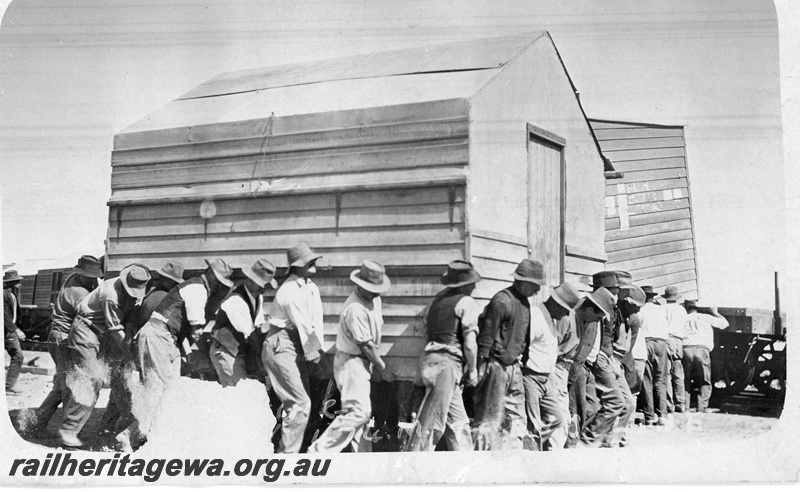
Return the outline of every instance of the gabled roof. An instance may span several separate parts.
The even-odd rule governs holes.
[[[439,44],[423,47],[380,52],[332,59],[228,72],[217,75],[119,133],[125,134],[285,116],[428,102],[452,99],[468,99],[476,93],[507,64],[541,39],[551,43],[560,61],[581,110],[586,119],[577,91],[549,33],[542,31],[507,36]],[[595,141],[598,153],[603,155],[587,119],[586,124]],[[609,161],[604,158],[606,171],[614,171]]]
[[[324,60],[221,73],[177,99],[189,99],[222,95],[322,82],[405,75],[492,69],[500,68],[547,33],[539,32],[518,35],[440,44],[422,47],[381,52]]]

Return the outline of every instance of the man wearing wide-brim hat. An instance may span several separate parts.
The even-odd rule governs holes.
[[[74,271],[64,281],[53,306],[50,329],[48,335],[48,350],[56,366],[56,372],[53,377],[53,387],[37,410],[35,433],[43,435],[46,431],[47,424],[65,398],[69,351],[66,345],[61,343],[68,337],[70,329],[80,303],[87,295],[97,287],[98,279],[103,275],[100,262],[97,258],[89,255],[80,256]]]
[[[621,289],[616,307],[615,328],[615,335],[613,347],[612,367],[615,373],[618,388],[622,394],[625,406],[612,433],[602,447],[626,446],[627,442],[627,428],[636,406],[636,399],[634,395],[634,388],[638,391],[638,384],[635,364],[631,349],[637,338],[640,326],[638,314],[646,299],[644,291],[638,286],[632,284],[630,275],[626,272],[617,272],[620,279]],[[626,274],[626,278],[619,274]]]
[[[527,348],[527,341],[531,312],[528,298],[537,293],[546,282],[543,264],[524,258],[512,274],[513,285],[495,294],[484,311],[484,321],[477,338],[478,348],[478,383],[475,390],[475,416],[472,427],[474,448],[480,450],[522,446],[522,440],[526,432],[526,417],[524,407],[524,393],[520,361]]]
[[[673,411],[678,413],[685,412],[685,402],[684,393],[685,389],[683,361],[683,341],[686,336],[685,332],[687,317],[686,309],[678,302],[682,299],[677,287],[671,285],[666,288],[662,298],[666,301],[665,308],[669,335],[667,342],[668,361],[670,380],[667,385],[667,405],[668,413]]]
[[[336,342],[336,353],[334,361],[334,377],[341,396],[342,407],[340,413],[322,434],[309,448],[309,453],[338,453],[352,442],[357,446],[361,433],[371,417],[371,375],[373,367],[381,372],[387,367],[379,354],[383,322],[382,305],[380,295],[390,289],[391,283],[382,264],[371,260],[364,260],[360,268],[351,272],[350,279],[355,285],[354,291],[347,299],[342,310]]]
[[[564,428],[569,420],[569,401],[567,396],[568,376],[568,369],[557,363],[559,353],[568,352],[577,342],[568,319],[580,300],[577,288],[567,281],[552,289],[548,299],[531,309],[530,342],[523,364],[522,370],[528,428],[528,432],[534,438],[526,441],[526,448],[533,450],[556,449],[563,448],[566,441],[566,432]],[[556,439],[551,439],[555,433]]]
[[[575,332],[578,339],[578,345],[572,350],[564,355],[564,359],[571,360],[569,379],[569,402],[571,417],[567,447],[575,447],[579,435],[593,417],[597,409],[597,398],[595,392],[594,375],[591,369],[593,362],[588,362],[592,355],[597,356],[602,321],[612,318],[616,296],[604,287],[597,287],[594,291],[586,295],[575,308]]]
[[[317,254],[304,242],[287,249],[288,276],[276,293],[270,309],[269,330],[263,344],[262,359],[273,389],[282,403],[281,440],[276,449],[279,453],[299,453],[311,411],[311,403],[308,391],[309,373],[315,370],[310,364],[319,364],[324,354],[322,343],[324,338],[323,309],[318,287],[311,279],[317,273],[316,262],[322,256]]]
[[[277,284],[274,278],[277,268],[266,259],[259,259],[252,266],[246,265],[241,268],[241,273],[234,276],[236,287],[223,302],[216,316],[216,322],[211,333],[210,356],[220,384],[224,387],[234,386],[241,380],[247,377],[245,355],[251,335],[264,324],[263,303],[263,293],[270,289],[277,289]]]
[[[78,434],[94,408],[106,375],[101,358],[100,348],[101,340],[106,337],[124,353],[128,359],[132,358],[125,332],[125,323],[133,319],[146,292],[146,288],[151,278],[149,270],[143,265],[134,263],[122,269],[118,277],[104,280],[89,294],[80,303],[65,344],[69,349],[75,378],[68,378],[68,387],[70,394],[64,405],[64,418],[60,426],[59,435],[62,445],[69,447],[79,447],[83,444],[78,438]]]
[[[423,317],[426,326],[427,342],[420,360],[420,378],[425,387],[425,393],[415,428],[407,445],[408,451],[433,451],[441,438],[445,437],[449,451],[464,451],[473,449],[469,420],[463,401],[461,384],[463,375],[466,371],[465,384],[471,387],[477,383],[477,347],[478,319],[482,311],[476,300],[471,295],[481,277],[472,264],[461,259],[450,263],[441,281],[446,288],[436,295]]]
[[[660,305],[656,301],[657,294],[651,286],[642,286],[646,298],[645,305],[641,307],[638,317],[640,322],[640,332],[638,337],[644,339],[645,362],[642,377],[641,399],[645,425],[665,425],[667,416],[667,383],[668,357],[666,341],[669,335],[665,306]],[[641,353],[641,347],[634,346],[634,352]],[[635,358],[642,356],[634,354]]]
[[[6,394],[21,394],[21,389],[17,382],[24,359],[16,324],[19,312],[19,291],[22,279],[16,270],[9,270],[4,273],[3,284],[4,324],[4,347],[10,358],[10,363],[6,371]]]
[[[222,300],[234,285],[232,278],[233,269],[224,259],[217,258],[205,261],[207,267],[202,275],[184,280],[184,266],[176,261],[169,261],[156,272],[162,278],[161,285],[165,287],[165,282],[182,280],[167,291],[166,295],[154,292],[147,296],[146,301],[153,295],[161,298],[136,336],[136,355],[148,401],[157,402],[164,391],[181,376],[181,354],[179,348],[182,341],[188,357],[198,354],[204,359],[208,359],[208,345],[192,350],[188,347],[190,338],[202,344],[202,333],[208,322],[212,322]],[[139,440],[145,437],[150,429],[151,422],[134,421],[126,428],[118,429],[117,441],[122,451],[128,451],[137,445]]]
[[[123,451],[131,451],[128,434],[122,434],[119,430],[135,423],[136,419],[132,412],[132,404],[126,384],[135,368],[135,364],[124,359],[125,355],[117,350],[116,357],[120,360],[120,364],[125,370],[112,373],[111,391],[108,404],[98,427],[98,432],[106,434],[117,434],[118,447]],[[169,260],[156,270],[151,270],[151,281],[148,286],[147,292],[134,318],[131,323],[126,323],[128,333],[132,338],[133,342],[134,356],[138,356],[139,351],[138,342],[138,334],[141,329],[149,320],[153,313],[167,295],[170,290],[183,282],[184,268],[179,261]],[[107,360],[115,356],[107,356]]]

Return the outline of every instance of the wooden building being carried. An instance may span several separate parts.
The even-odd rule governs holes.
[[[624,176],[620,179],[609,180],[606,187],[606,239],[605,248],[608,255],[607,269],[629,271],[637,285],[651,285],[662,294],[666,286],[675,285],[684,298],[698,299],[698,280],[696,250],[689,180],[683,127],[592,119],[590,121],[604,154]]]
[[[381,349],[389,367],[375,379],[412,380],[424,343],[420,314],[437,292],[448,261],[470,259],[484,277],[474,295],[484,301],[511,282],[510,275],[522,258],[531,257],[545,263],[551,285],[603,270],[605,259],[604,159],[550,34],[542,32],[225,73],[213,78],[114,136],[107,250],[110,272],[136,261],[154,268],[173,258],[189,269],[203,269],[205,258],[222,257],[239,267],[263,257],[285,268],[285,249],[303,240],[324,256],[317,278],[325,306],[326,349],[332,350],[342,304],[353,288],[347,276],[366,258],[384,263],[394,285],[384,296],[384,334]]]

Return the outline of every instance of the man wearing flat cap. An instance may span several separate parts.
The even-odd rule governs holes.
[[[475,390],[475,416],[472,427],[473,442],[476,450],[497,449],[503,447],[522,447],[522,440],[526,433],[525,397],[521,369],[521,360],[528,347],[531,312],[528,298],[536,294],[546,282],[543,264],[524,258],[513,274],[514,284],[493,296],[483,313],[484,319],[477,338],[478,348],[478,383]]]
[[[241,380],[247,377],[245,354],[250,335],[265,322],[263,310],[263,294],[268,288],[277,289],[277,284],[274,278],[276,267],[266,259],[260,259],[251,266],[241,267],[241,274],[235,274],[236,287],[222,303],[216,317],[216,323],[211,333],[212,341],[210,351],[210,356],[218,377],[219,383],[223,386],[234,386]]]
[[[390,289],[391,283],[383,265],[375,261],[364,260],[360,268],[352,272],[350,277],[355,286],[355,290],[347,299],[342,310],[336,342],[336,353],[334,361],[334,377],[341,395],[342,409],[334,420],[322,434],[309,448],[308,453],[336,453],[341,451],[352,442],[357,444],[364,427],[371,419],[371,376],[373,367],[382,372],[386,367],[379,354],[383,321],[380,295]]]
[[[550,439],[554,431],[560,428],[569,420],[568,411],[568,396],[566,400],[567,415],[563,415],[564,399],[567,394],[567,378],[554,377],[560,344],[565,341],[559,339],[558,323],[572,314],[579,300],[578,290],[571,284],[566,282],[554,289],[546,301],[531,309],[530,342],[527,352],[523,358],[522,372],[529,432],[534,438],[528,441],[526,447],[532,450],[556,449],[564,445],[565,439],[551,443]]]
[[[218,299],[228,293],[233,284],[231,277],[234,269],[223,259],[215,259],[211,261],[205,260],[207,267],[203,274],[183,281],[172,287],[162,298],[136,336],[138,364],[145,390],[145,397],[148,401],[157,402],[167,387],[179,378],[181,371],[180,344],[182,340],[199,339],[208,321],[213,320],[219,307]],[[151,422],[133,422],[124,433],[118,434],[118,441],[123,449],[129,449],[136,440],[147,436]],[[159,275],[177,282],[183,278],[183,266],[174,262],[169,262],[158,271]]]
[[[103,276],[99,259],[92,256],[85,255],[80,257],[74,271],[64,281],[53,306],[50,329],[48,335],[48,350],[55,364],[56,370],[53,379],[53,387],[37,410],[36,415],[36,428],[34,432],[41,434],[45,432],[48,423],[55,413],[58,407],[66,399],[66,377],[69,366],[69,350],[64,342],[67,338],[80,303],[87,295],[97,287],[99,278]]]
[[[17,381],[24,359],[19,336],[17,332],[18,328],[16,324],[19,312],[19,290],[22,280],[22,278],[16,270],[9,270],[4,273],[3,284],[4,326],[4,347],[10,358],[10,362],[9,366],[6,370],[6,394],[17,394],[21,392],[20,388]]]
[[[408,451],[433,451],[442,437],[446,439],[449,451],[473,450],[469,419],[464,406],[461,383],[466,368],[466,386],[474,386],[477,382],[477,346],[478,320],[482,309],[471,295],[481,277],[470,262],[457,260],[450,263],[447,270],[440,280],[446,288],[438,293],[425,313],[424,322],[427,329],[427,342],[420,360],[420,378],[425,387],[425,393],[416,426],[407,445]]]
[[[726,329],[729,325],[727,319],[720,314],[715,307],[708,308],[708,313],[700,313],[695,300],[686,300],[683,305],[687,312],[686,335],[683,345],[683,366],[685,370],[685,395],[686,409],[688,413],[693,387],[700,389],[697,399],[697,413],[703,413],[707,411],[709,401],[712,391],[710,353],[714,347],[714,329]]]
[[[104,280],[89,294],[80,303],[66,342],[70,352],[74,376],[67,379],[69,396],[64,405],[64,418],[60,426],[59,435],[62,445],[69,447],[79,447],[83,444],[78,438],[78,434],[94,408],[108,370],[105,362],[101,361],[100,347],[102,338],[108,337],[126,355],[130,350],[125,334],[125,322],[134,317],[145,294],[147,285],[151,277],[149,271],[145,266],[134,263],[123,268],[118,277]]]
[[[276,452],[283,453],[299,453],[302,445],[311,410],[311,401],[309,395],[309,373],[312,369],[308,364],[320,363],[323,354],[322,343],[324,338],[323,309],[319,289],[311,279],[316,273],[316,262],[322,256],[317,254],[304,242],[291,248],[287,252],[289,275],[277,291],[270,309],[269,330],[263,344],[262,361],[267,372],[273,389],[282,403],[281,436]]]

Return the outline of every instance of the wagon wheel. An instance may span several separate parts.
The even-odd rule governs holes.
[[[712,396],[733,396],[738,394],[750,384],[754,375],[756,358],[752,350],[748,350],[750,344],[729,344],[732,346],[717,346],[712,354]]]
[[[785,342],[772,342],[765,346],[759,355],[756,363],[753,382],[754,386],[767,397],[779,399],[785,397],[786,360]]]

